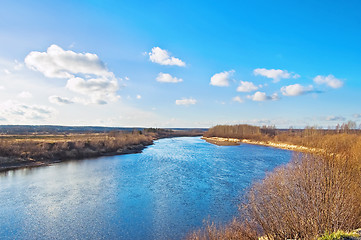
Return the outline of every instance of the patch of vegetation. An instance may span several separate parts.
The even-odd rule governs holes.
[[[335,142],[335,139],[342,139],[345,144],[342,146],[333,146],[341,149],[335,149],[336,152],[343,149],[347,150],[350,145],[349,142],[354,142],[361,134],[361,130],[356,128],[356,123],[351,121],[338,127],[335,129],[320,129],[316,127],[307,127],[304,129],[277,129],[273,126],[263,126],[261,127],[244,124],[236,125],[218,125],[211,128],[202,136],[207,137],[213,137],[234,138],[268,142],[292,144],[312,148],[322,148],[325,144],[329,144]]]
[[[331,233],[326,232],[326,233],[317,239],[318,240],[341,240],[345,238],[355,237],[359,237],[359,234],[352,232],[346,232],[339,230],[339,231]]]

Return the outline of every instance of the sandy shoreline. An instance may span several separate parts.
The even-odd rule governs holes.
[[[289,144],[285,143],[278,143],[267,141],[268,142],[263,141],[259,141],[244,139],[231,138],[213,137],[202,137],[202,139],[203,139],[210,143],[221,146],[228,145],[238,145],[242,143],[257,145],[265,146],[283,149],[295,151],[306,152],[318,152],[321,150],[314,148],[310,148],[302,146]]]

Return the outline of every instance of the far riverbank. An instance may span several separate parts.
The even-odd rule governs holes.
[[[219,146],[224,146],[239,145],[242,143],[257,145],[265,146],[283,149],[302,152],[316,152],[321,151],[320,149],[312,148],[296,145],[284,143],[279,143],[268,141],[258,141],[246,139],[229,138],[217,137],[203,137],[201,138],[208,142]]]
[[[112,156],[117,155],[139,153],[148,146],[153,144],[154,140],[164,138],[188,136],[199,136],[202,134],[192,131],[174,131],[158,129],[150,129],[150,130],[127,132],[91,133],[74,134],[20,135],[9,135],[11,134],[0,135],[0,172],[22,168],[45,166],[69,160],[78,160],[90,158],[95,158],[103,156]]]

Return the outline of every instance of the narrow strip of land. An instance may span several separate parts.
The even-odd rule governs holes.
[[[220,146],[235,145],[239,145],[242,143],[272,147],[277,148],[290,150],[304,152],[318,152],[322,150],[320,149],[312,148],[296,145],[284,143],[279,143],[268,141],[258,141],[246,139],[229,138],[217,137],[202,137],[202,139],[203,139],[210,143]]]

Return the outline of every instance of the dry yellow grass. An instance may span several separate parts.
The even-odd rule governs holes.
[[[147,145],[151,144],[156,134],[149,134],[145,135],[138,132],[132,133],[115,132],[113,133],[70,134],[68,135],[6,135],[0,136],[0,170],[4,170],[24,166],[40,165],[56,161],[60,161],[70,159],[78,159],[90,157],[95,157],[105,155],[121,154],[141,151]]]

